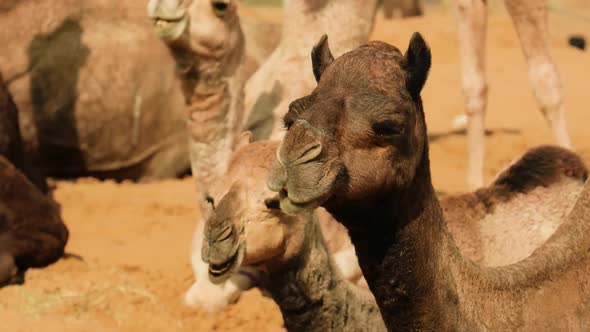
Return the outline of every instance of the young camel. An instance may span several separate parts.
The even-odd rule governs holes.
[[[487,86],[485,72],[485,52],[486,12],[487,2],[483,0],[454,0],[454,5],[457,24],[460,49],[460,57],[462,65],[462,79],[467,113],[468,169],[467,182],[474,189],[484,184],[483,174],[485,150],[484,122],[487,99]],[[571,147],[562,100],[561,83],[554,63],[549,54],[549,42],[547,24],[547,0],[511,0],[504,2],[515,26],[523,52],[528,64],[528,77],[534,93],[542,112],[550,127],[557,144],[564,147]]]
[[[447,227],[431,181],[426,127],[420,95],[431,63],[430,50],[420,34],[415,33],[404,55],[396,47],[380,42],[372,42],[334,60],[324,37],[312,52],[314,72],[319,82],[312,94],[294,101],[285,117],[288,131],[279,150],[268,181],[269,187],[280,194],[282,210],[292,213],[322,205],[348,229],[364,275],[389,330],[587,330],[590,326],[590,237],[590,184],[586,183],[574,207],[555,233],[529,257],[512,265],[493,268],[476,265],[461,255]]]

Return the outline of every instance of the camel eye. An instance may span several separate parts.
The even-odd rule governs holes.
[[[225,0],[213,0],[212,2],[212,6],[214,11],[216,15],[221,16],[226,12],[229,6],[229,1]]]
[[[215,201],[213,197],[208,194],[207,194],[205,198],[207,202],[207,203],[211,204],[212,208],[215,209]]]
[[[394,136],[402,134],[404,130],[403,124],[389,120],[384,121],[375,123],[371,126],[373,131],[377,136],[387,137],[385,136]]]
[[[264,200],[265,206],[270,210],[280,210],[280,202],[278,197],[274,197],[276,198],[268,198]]]
[[[293,125],[294,121],[293,119],[289,117],[285,117],[283,120],[285,129],[289,130],[292,125]]]

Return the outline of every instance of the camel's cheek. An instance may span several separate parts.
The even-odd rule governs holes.
[[[285,241],[283,229],[278,222],[256,222],[254,221],[247,225],[246,242],[246,254],[244,260],[245,265],[263,262],[270,259],[275,258],[283,253],[285,249]]]

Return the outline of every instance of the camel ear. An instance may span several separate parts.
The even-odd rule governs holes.
[[[327,35],[325,33],[320,39],[318,43],[313,47],[311,54],[313,72],[316,80],[319,83],[321,76],[329,64],[333,62],[334,58],[329,48],[328,39]]]
[[[234,150],[236,151],[247,145],[251,143],[253,135],[251,131],[245,131],[238,137]]]
[[[407,50],[404,56],[405,58],[405,68],[407,72],[406,85],[407,88],[413,98],[417,98],[419,95],[426,81],[431,64],[431,52],[429,47],[419,32],[415,32],[412,36]]]

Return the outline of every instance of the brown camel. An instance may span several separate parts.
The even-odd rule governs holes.
[[[564,216],[569,212],[587,177],[587,170],[582,160],[572,152],[561,148],[548,146],[531,149],[489,186],[470,193],[443,196],[441,203],[446,221],[462,254],[481,265],[504,265],[524,258],[548,238]],[[237,259],[223,272],[224,280],[231,278],[240,288],[232,293],[217,293],[203,286],[203,279],[210,280],[206,268],[197,276],[198,280],[186,297],[191,305],[209,309],[218,302],[220,310],[225,304],[235,301],[242,291],[254,286],[263,278],[260,271],[268,271],[267,264],[276,264],[276,257],[282,254],[281,248],[294,237],[318,237],[307,232],[309,227],[296,227],[291,217],[281,212],[275,199],[266,188],[266,180],[270,163],[279,145],[280,141],[258,141],[250,144],[241,141],[231,160],[228,172],[210,193],[209,201],[215,208],[214,214],[223,213],[227,218],[217,220],[216,226],[201,226],[204,230],[213,227],[222,228],[233,223],[236,229],[244,229],[245,236],[233,239],[245,247],[244,255],[252,258]],[[346,229],[341,227],[330,217],[320,214],[313,218],[309,213],[296,218],[303,223],[309,223],[314,219],[318,219],[327,252],[332,256],[334,267],[343,279],[365,286],[352,244],[348,240]],[[200,256],[201,247],[221,245],[213,239],[205,239],[192,249]],[[280,264],[282,273],[287,269],[303,269],[298,265],[292,265],[289,260]],[[284,232],[272,232],[268,230],[269,225],[282,225]],[[218,262],[228,262],[232,257],[220,255],[214,259]],[[242,208],[225,211],[217,204],[223,200],[225,208],[238,206]],[[244,262],[257,262],[244,270]],[[297,253],[305,253],[304,244]],[[267,278],[274,281],[277,277],[272,274]],[[247,194],[233,195],[237,191],[243,191]],[[223,287],[228,287],[224,282],[215,284]]]
[[[33,267],[44,267],[56,261],[63,255],[68,236],[68,230],[61,220],[58,206],[47,197],[39,189],[46,190],[44,179],[31,172],[24,155],[19,129],[17,112],[0,73],[0,287],[5,285],[24,282],[24,274],[27,269]],[[31,178],[40,181],[37,187],[31,183]]]
[[[0,31],[0,44],[9,46],[0,49],[0,66],[20,113],[20,126],[26,153],[47,175],[60,176],[92,175],[122,179],[150,180],[177,176],[186,173],[189,168],[185,127],[184,104],[178,83],[173,74],[174,61],[164,46],[153,34],[149,21],[137,1],[94,0],[90,1],[60,0],[11,1],[0,8]]]
[[[486,16],[487,2],[483,0],[454,0],[455,14],[457,23],[462,67],[462,79],[467,114],[468,166],[467,182],[474,189],[484,184],[483,173],[485,150],[484,122],[487,99],[487,85],[485,71],[485,52]],[[562,99],[561,83],[554,63],[549,54],[549,37],[547,23],[547,0],[511,0],[504,2],[515,26],[523,52],[528,64],[528,77],[535,96],[540,106],[541,110],[551,129],[556,143],[566,148],[571,146]]]
[[[284,118],[288,131],[280,148],[269,178],[269,188],[279,192],[282,210],[296,212],[322,205],[348,229],[364,275],[389,330],[587,330],[590,326],[590,244],[590,184],[586,183],[574,207],[554,234],[527,258],[514,264],[493,268],[476,265],[461,255],[447,227],[431,181],[426,125],[420,96],[431,62],[430,50],[420,34],[415,33],[404,55],[395,47],[382,42],[371,42],[334,60],[324,37],[312,52],[314,72],[319,82],[312,94],[294,101]]]

